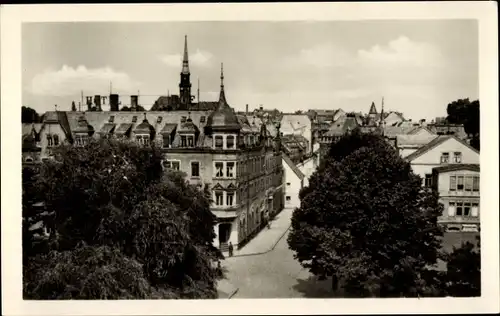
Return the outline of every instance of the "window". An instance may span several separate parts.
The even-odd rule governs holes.
[[[226,138],[226,147],[229,149],[233,149],[235,145],[235,143],[234,136],[232,135],[228,135]]]
[[[456,216],[462,216],[463,214],[463,204],[459,202],[458,204],[457,202],[456,209]]]
[[[286,196],[286,201],[291,201],[291,197],[290,196]]]
[[[137,142],[142,145],[149,145],[150,139],[149,135],[137,135],[136,138]]]
[[[53,145],[53,140],[51,135],[47,135],[47,147],[52,147]]]
[[[457,163],[461,163],[462,161],[462,153],[460,152],[455,152],[454,155],[454,162]]]
[[[441,158],[441,163],[449,163],[449,153],[442,153]]]
[[[113,115],[109,117],[109,123],[113,123],[114,121],[115,116]]]
[[[479,176],[474,176],[473,179],[473,191],[478,192],[479,190]]]
[[[59,136],[57,135],[53,135],[53,140],[54,146],[58,146],[59,144]]]
[[[178,161],[171,161],[171,169],[179,171],[177,170],[180,170],[180,162]]]
[[[86,144],[87,140],[87,136],[85,135],[76,135],[75,138],[75,145],[78,146],[84,146]]]
[[[188,142],[187,146],[190,147],[194,147],[194,136],[190,135],[191,136],[187,136],[187,140]]]
[[[426,187],[431,187],[432,185],[432,174],[425,174],[424,185]]]
[[[470,216],[471,206],[471,204],[469,203],[464,203],[463,206],[463,216]]]
[[[162,122],[162,117],[161,116],[157,118],[157,122],[158,124]]]
[[[227,162],[226,165],[226,175],[229,179],[230,178],[234,177],[234,167],[235,163],[233,162]]]
[[[181,147],[186,147],[187,145],[187,140],[186,136],[181,136]]]
[[[191,162],[191,176],[194,177],[199,177],[199,162]]]
[[[233,206],[234,200],[234,192],[227,192],[226,197],[226,205],[229,206]]]
[[[471,192],[473,188],[473,178],[472,176],[469,176],[465,177],[465,191],[467,191]]]
[[[25,160],[25,162],[30,163],[32,163],[34,161],[33,158],[30,157],[26,157]]]
[[[187,117],[186,116],[182,116],[181,119],[181,123],[185,123],[187,119]]]
[[[175,170],[180,170],[180,163],[179,161],[171,160],[165,160],[167,161],[163,161],[163,164],[164,168]]]
[[[457,191],[463,191],[464,189],[464,176],[457,176]]]
[[[450,191],[455,191],[456,189],[456,176],[450,176]]]
[[[201,116],[200,119],[200,123],[206,122],[205,121],[205,116]]]
[[[215,162],[215,170],[216,172],[215,177],[223,177],[224,174],[223,169],[223,162]]]
[[[215,193],[215,202],[217,206],[222,206],[223,204],[223,192],[217,191]]]
[[[292,184],[289,182],[287,182],[286,185],[289,186]]]
[[[472,217],[478,217],[479,213],[479,204],[477,203],[472,203],[472,207],[471,214]]]
[[[215,148],[220,149],[224,148],[223,147],[223,136],[219,135],[215,136]]]
[[[170,136],[171,135],[163,135],[163,148],[169,148],[171,147]]]
[[[132,121],[134,123],[138,122],[137,121],[137,116],[133,116]]]
[[[455,203],[453,202],[449,202],[448,211],[448,216],[451,217],[455,216]]]

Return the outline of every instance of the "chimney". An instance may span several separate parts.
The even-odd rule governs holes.
[[[131,98],[131,111],[135,111],[137,110],[138,100],[138,96],[136,95],[132,95]]]
[[[96,107],[97,112],[98,111],[102,111],[101,104],[101,96],[99,95],[95,95],[94,98],[94,103]]]
[[[90,96],[88,96],[86,97],[87,111],[91,111],[92,105],[92,97]]]
[[[248,115],[248,111],[249,107],[247,103],[246,105],[246,115]]]
[[[119,95],[117,94],[111,94],[110,97],[110,111],[119,111]]]

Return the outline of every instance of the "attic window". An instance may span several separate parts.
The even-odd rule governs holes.
[[[185,123],[186,121],[186,116],[182,116],[181,119],[181,123]]]
[[[205,116],[201,116],[200,119],[200,123],[206,122],[205,121]]]
[[[134,123],[138,122],[137,121],[137,116],[133,116],[132,121]]]
[[[162,117],[160,116],[159,118],[158,116],[157,123],[161,123],[162,121]]]
[[[109,119],[109,123],[113,123],[114,121],[115,116],[114,118],[114,116],[110,116]]]

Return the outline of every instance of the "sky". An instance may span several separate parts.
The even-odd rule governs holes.
[[[81,95],[108,95],[112,84],[112,92],[120,94],[121,104],[130,104],[130,95],[139,94],[139,103],[148,109],[160,95],[178,94],[184,38],[187,34],[192,88],[192,94],[196,96],[199,83],[201,101],[217,101],[220,87],[220,64],[224,64],[224,84],[228,103],[237,110],[244,110],[247,103],[251,110],[260,106],[287,112],[312,109],[339,109],[368,113],[372,100],[380,111],[381,101],[384,97],[385,111],[401,111],[406,118],[430,120],[438,116],[446,116],[446,104],[461,98],[477,99],[479,94],[478,63],[478,27],[476,20],[401,20],[375,21],[234,22],[170,22],[162,23],[126,22],[24,23],[22,30],[22,68],[23,104],[35,109],[40,113],[50,110],[70,110],[72,101],[81,102]]]

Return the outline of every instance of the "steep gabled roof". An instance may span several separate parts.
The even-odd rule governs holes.
[[[292,170],[297,176],[300,180],[302,180],[306,177],[305,176],[300,170],[286,154],[282,154],[283,159]]]
[[[446,141],[450,139],[454,139],[472,150],[477,153],[480,153],[464,141],[453,135],[441,135],[435,138],[426,145],[420,148],[416,151],[406,157],[407,160],[409,161],[413,160],[429,151],[430,150],[438,146]]]

